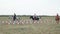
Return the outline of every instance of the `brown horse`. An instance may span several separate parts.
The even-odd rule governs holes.
[[[55,18],[57,24],[59,24],[59,15],[57,13],[57,16]]]

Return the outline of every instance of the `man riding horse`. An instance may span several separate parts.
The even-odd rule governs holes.
[[[16,14],[14,12],[13,21],[17,20],[16,19]]]
[[[38,15],[37,17],[35,13],[34,16],[30,16],[30,19],[35,20],[39,20]]]
[[[55,18],[57,25],[59,22],[59,15],[57,13],[57,16]]]

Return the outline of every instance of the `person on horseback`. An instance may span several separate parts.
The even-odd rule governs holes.
[[[16,14],[14,12],[13,21],[17,20],[16,19]]]
[[[57,24],[59,24],[59,15],[57,13],[57,16],[55,18]]]
[[[40,17],[36,16],[36,14],[33,15],[35,16],[30,16],[30,19],[35,20],[33,21],[37,20],[38,22],[39,18]]]
[[[37,17],[35,13],[33,17],[34,19],[35,21]]]

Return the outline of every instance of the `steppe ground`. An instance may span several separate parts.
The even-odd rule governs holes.
[[[12,19],[9,19],[9,17],[0,17],[0,34],[60,34],[60,24],[57,24],[55,20],[55,17],[41,17],[41,19],[35,23],[33,23],[33,21],[31,19],[29,19],[29,17],[22,17],[20,19],[21,22],[19,22],[20,24],[18,24],[16,23],[16,24],[12,24],[13,22],[9,22],[12,21]],[[8,24],[8,23],[11,23],[11,24]],[[26,21],[25,23],[24,21]],[[22,23],[23,22],[23,23]],[[60,23],[60,22],[59,22]]]

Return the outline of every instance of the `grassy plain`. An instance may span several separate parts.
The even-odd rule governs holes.
[[[0,34],[60,34],[60,24],[56,24],[55,17],[42,17],[41,20],[37,21],[40,23],[33,23],[32,21],[32,24],[0,24]],[[7,21],[12,20],[8,18],[10,17],[0,17],[0,21],[1,21]],[[29,17],[21,17],[21,19],[26,20],[30,20]],[[3,22],[0,22],[1,23]]]

